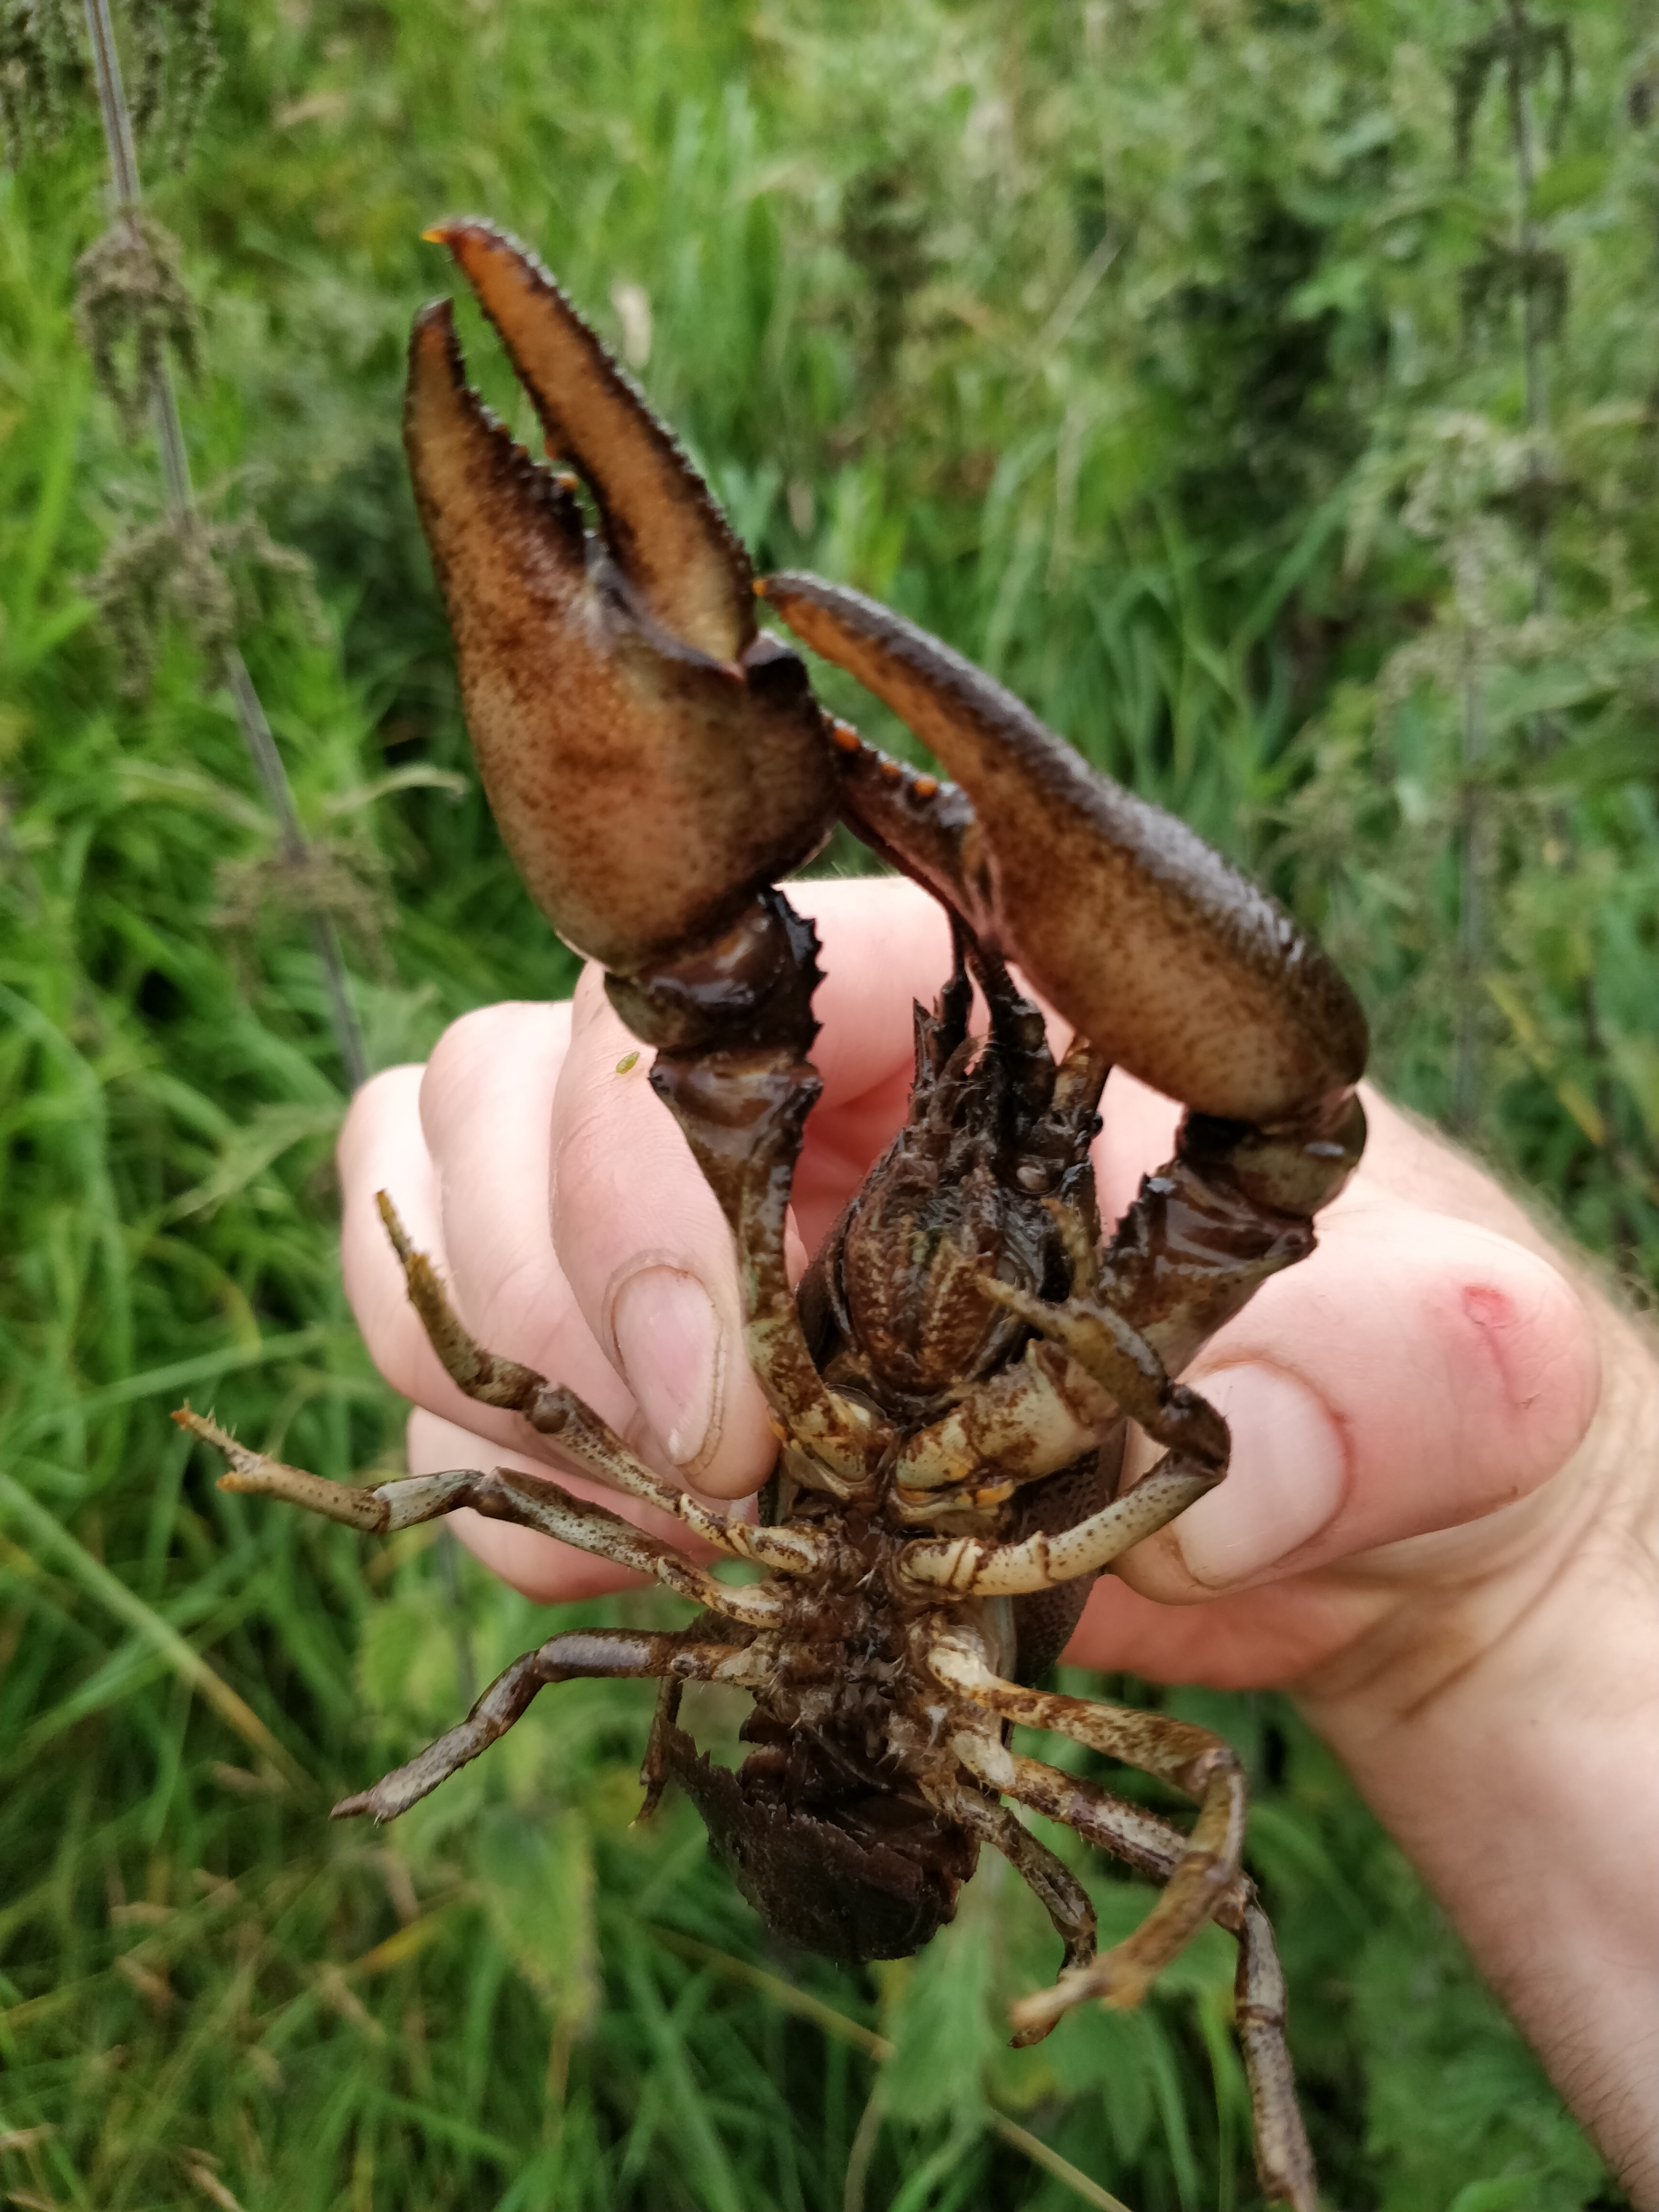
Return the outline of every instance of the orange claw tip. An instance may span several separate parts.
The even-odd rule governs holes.
[[[422,240],[446,246],[459,254],[461,243],[470,236],[483,231],[497,236],[495,227],[475,217],[448,217],[427,228],[421,233]]]

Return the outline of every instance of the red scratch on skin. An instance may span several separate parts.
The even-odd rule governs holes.
[[[1477,1327],[1495,1328],[1511,1324],[1513,1320],[1512,1302],[1502,1292],[1487,1286],[1466,1286],[1462,1294],[1465,1310]]]
[[[1551,1268],[1529,1267],[1498,1286],[1489,1279],[1459,1285],[1447,1316],[1461,1327],[1465,1361],[1487,1362],[1503,1399],[1483,1417],[1484,1449],[1498,1451],[1505,1480],[1517,1480],[1523,1493],[1559,1468],[1584,1435],[1594,1415],[1600,1389],[1600,1363],[1586,1317],[1564,1279]]]
[[[1530,1410],[1541,1395],[1532,1375],[1519,1376],[1515,1366],[1516,1336],[1522,1321],[1510,1296],[1488,1285],[1467,1285],[1461,1291],[1461,1303],[1465,1317],[1476,1331],[1497,1368],[1505,1393],[1512,1406],[1522,1414]]]

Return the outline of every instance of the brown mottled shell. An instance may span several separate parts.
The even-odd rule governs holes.
[[[958,1888],[974,1870],[977,1846],[963,1831],[940,1822],[922,1802],[890,1794],[882,1802],[894,1823],[885,1837],[861,1837],[846,1825],[766,1795],[743,1774],[714,1765],[682,1730],[669,1727],[659,1737],[665,1770],[696,1805],[708,1829],[712,1849],[766,1925],[782,1939],[842,1964],[909,1956],[953,1917]]]
[[[981,890],[974,927],[1018,961],[1031,982],[1103,1053],[1165,1094],[1216,1117],[1272,1124],[1358,1080],[1368,1044],[1364,1014],[1340,975],[1273,898],[1180,822],[1091,768],[1014,696],[954,652],[860,593],[793,573],[766,580],[765,598],[809,645],[847,669],[897,713],[937,755],[971,800],[976,821],[967,835],[967,873]]]

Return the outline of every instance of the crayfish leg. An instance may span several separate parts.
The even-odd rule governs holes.
[[[1097,1923],[1094,1908],[1085,1888],[1062,1861],[997,1800],[959,1787],[939,1798],[939,1810],[1000,1853],[1012,1866],[1045,1909],[1063,1944],[1062,1974],[1079,1972],[1091,1964],[1097,1954]],[[1013,2038],[1014,2047],[1025,2047],[1043,2039],[1059,2021],[1055,2019],[1022,2026]]]
[[[379,1823],[397,1818],[495,1742],[520,1719],[543,1687],[574,1679],[665,1678],[720,1680],[750,1687],[753,1667],[743,1645],[690,1642],[684,1633],[579,1631],[559,1636],[515,1661],[484,1691],[464,1721],[369,1789],[343,1800],[331,1809],[336,1820],[369,1814]]]
[[[1090,1992],[1116,2008],[1133,2007],[1152,1981],[1214,1913],[1238,1876],[1247,1814],[1247,1790],[1237,1754],[1211,1732],[1170,1717],[1036,1690],[1004,1680],[986,1665],[967,1638],[946,1632],[932,1641],[925,1657],[933,1676],[986,1714],[1057,1734],[1152,1773],[1200,1802],[1199,1815],[1157,1905],[1136,1934],[1085,1968]],[[952,1744],[969,1771],[991,1787],[1006,1790],[1008,1755],[1001,1743],[965,1719]]]
[[[1239,1874],[1217,1899],[1211,1917],[1234,1936],[1240,1948],[1235,1983],[1235,2022],[1251,2100],[1256,2168],[1266,2198],[1294,2212],[1320,2212],[1316,2170],[1297,2103],[1286,2038],[1287,1996],[1269,1923],[1249,1879]],[[1176,1880],[1189,1852],[1189,1840],[1170,1823],[1091,1783],[1000,1746],[984,1747],[981,1779],[1018,1802],[1073,1828],[1089,1841],[1162,1885]],[[1012,2021],[1022,2039],[1048,2032],[1067,2011],[1103,1996],[1100,1969],[1109,1974],[1117,1953],[1107,1953],[1097,1963],[1063,1972],[1056,1986],[1023,1997],[1013,2008]]]

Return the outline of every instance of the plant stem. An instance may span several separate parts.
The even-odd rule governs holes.
[[[85,12],[93,56],[102,121],[118,213],[125,216],[137,209],[140,196],[140,182],[135,143],[106,0],[85,0]]]
[[[1535,167],[1527,88],[1525,33],[1530,28],[1524,0],[1509,0],[1511,36],[1505,75],[1517,187],[1516,248],[1521,258],[1524,390],[1527,426],[1534,435],[1543,428],[1547,411],[1536,264],[1538,233],[1532,206]],[[1540,521],[1534,526],[1534,611],[1543,611],[1547,583]],[[1535,451],[1529,462],[1529,471],[1535,478],[1539,470]]]
[[[108,0],[83,0],[110,168],[114,216],[138,244],[141,180],[129,106],[125,99]],[[283,859],[298,871],[309,865],[312,851],[300,820],[289,781],[262,703],[239,648],[233,642],[222,653],[220,672],[230,692],[241,735],[277,824]],[[330,915],[313,909],[307,917],[313,944],[323,972],[336,1039],[349,1090],[356,1091],[368,1077],[368,1063],[337,931]],[[168,511],[185,530],[198,526],[183,428],[171,379],[163,364],[153,378],[151,409]]]

